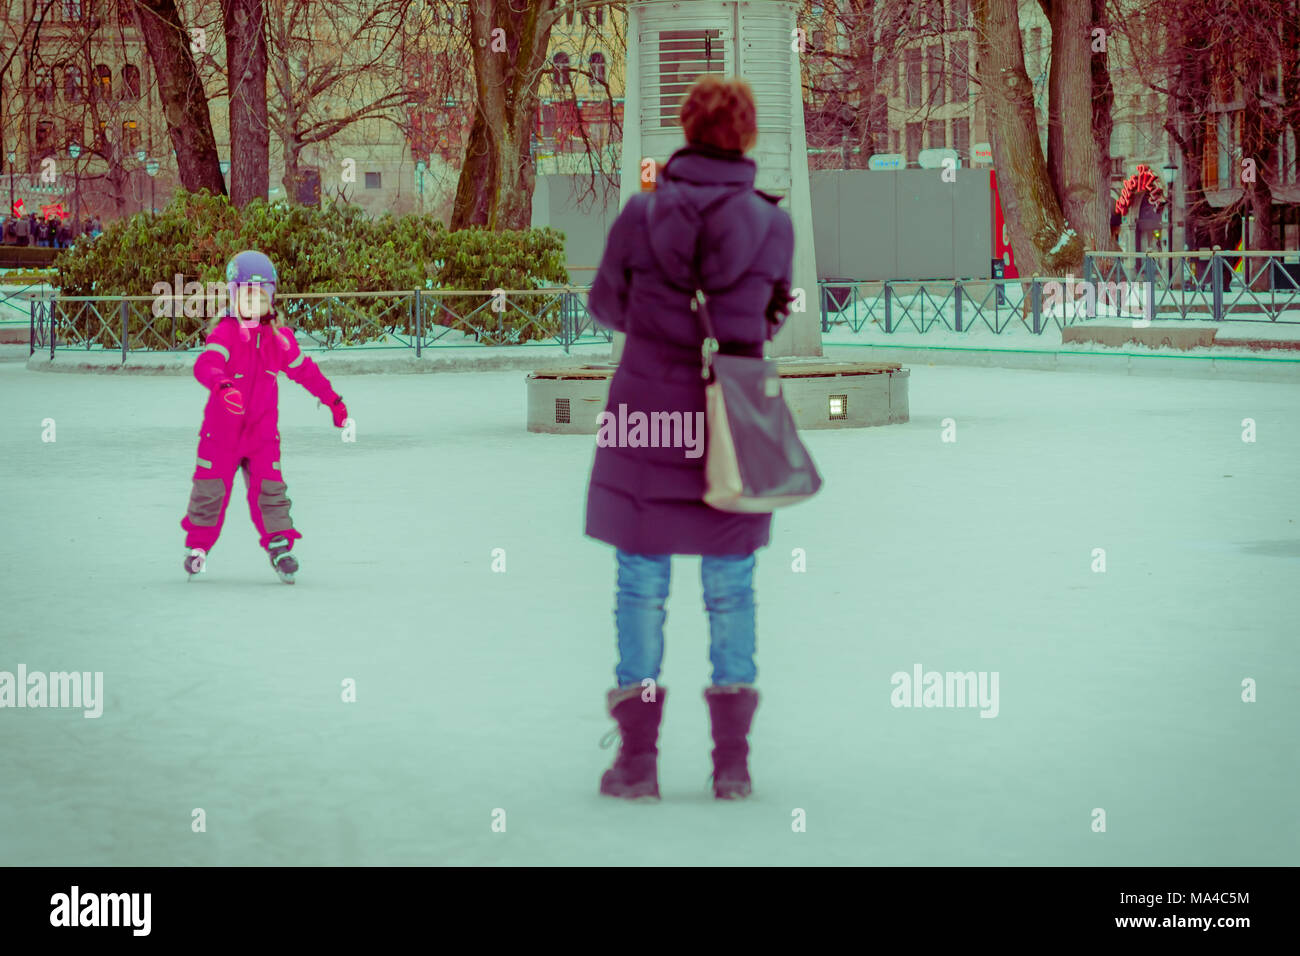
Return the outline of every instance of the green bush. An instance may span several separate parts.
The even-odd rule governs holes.
[[[270,256],[278,271],[277,297],[290,325],[331,344],[358,344],[416,332],[412,290],[420,289],[422,324],[455,327],[488,344],[512,343],[545,338],[559,330],[559,303],[542,308],[545,296],[506,297],[504,311],[492,311],[492,296],[440,296],[437,290],[526,290],[567,283],[562,234],[550,228],[495,233],[476,228],[452,232],[432,217],[411,215],[370,218],[354,206],[332,205],[323,209],[269,204],[258,200],[238,211],[223,197],[180,192],[156,217],[140,214],[110,223],[99,238],[62,252],[54,262],[61,297],[153,296],[160,283],[171,290],[176,280],[225,287],[225,264],[240,250],[254,248]],[[155,318],[153,300],[129,304],[130,343],[137,347],[167,348],[200,342],[208,314]],[[120,303],[63,301],[58,304],[60,335],[120,348]],[[305,293],[403,292],[401,296],[304,295]]]

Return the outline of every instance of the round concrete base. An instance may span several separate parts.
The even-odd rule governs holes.
[[[800,429],[860,427],[908,422],[909,418],[908,393],[909,372],[896,363],[847,363],[818,359],[778,359],[783,394]],[[596,434],[598,414],[605,409],[610,381],[616,367],[611,365],[588,365],[565,369],[537,370],[527,377],[527,431],[541,433]]]

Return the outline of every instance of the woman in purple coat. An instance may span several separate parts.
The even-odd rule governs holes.
[[[748,734],[759,696],[754,687],[755,609],[752,582],[756,550],[769,543],[771,514],[730,514],[705,505],[704,436],[705,383],[701,376],[702,326],[690,306],[696,261],[721,352],[759,357],[786,317],[793,262],[793,225],[789,214],[777,207],[778,198],[754,190],[756,164],[743,155],[758,139],[754,101],[747,83],[705,76],[690,90],[679,112],[687,143],[658,173],[655,191],[632,196],[613,224],[589,299],[589,311],[603,325],[627,334],[622,357],[611,384],[588,491],[585,534],[615,546],[617,570],[615,614],[619,659],[607,704],[623,741],[614,764],[602,777],[601,793],[622,798],[658,797],[657,738],[666,691],[657,685],[664,649],[663,629],[672,555],[701,555],[704,599],[710,621],[712,685],[704,690],[712,722],[715,797],[728,800],[749,795]]]

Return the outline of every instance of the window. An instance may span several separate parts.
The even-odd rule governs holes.
[[[906,126],[906,152],[905,157],[908,163],[916,162],[915,161],[921,149],[922,133],[922,125],[919,123],[908,123]]]
[[[968,27],[969,23],[969,0],[951,0],[948,8],[950,27],[957,29],[964,29]]]
[[[899,153],[900,147],[900,135],[898,130],[892,130],[890,134],[891,148],[891,152],[895,154]]]
[[[141,147],[142,143],[138,123],[133,120],[127,120],[122,123],[122,144],[123,152],[129,156],[133,156]]]
[[[921,103],[921,51],[913,49],[905,52],[906,86],[906,107],[919,107]]]
[[[941,0],[926,0],[923,7],[924,20],[924,24],[936,28],[942,27]]]
[[[112,76],[110,68],[104,64],[98,64],[94,69],[94,83],[92,95],[95,99],[107,102],[112,100]]]
[[[140,70],[136,65],[128,64],[122,69],[123,95],[126,100],[138,100],[140,96]]]
[[[571,6],[566,13],[566,25],[572,28],[575,20],[574,11]]]
[[[82,101],[82,84],[80,68],[74,65],[70,65],[65,68],[64,75],[64,97],[69,102],[76,103]]]
[[[37,71],[35,89],[36,98],[39,102],[48,103],[52,103],[54,99],[54,83],[52,75],[50,71],[45,69]]]
[[[553,61],[555,69],[554,74],[554,82],[559,86],[567,86],[570,81],[570,59],[567,53],[562,52],[558,52],[553,56]]]
[[[927,122],[927,126],[926,135],[928,143],[928,148],[935,149],[946,148],[946,122],[941,120]]]
[[[94,149],[103,152],[108,152],[107,121],[99,121],[94,143]]]
[[[953,119],[953,145],[962,166],[971,166],[969,119],[965,118]]]
[[[381,172],[371,172],[367,171],[365,174],[365,189],[381,189]]]
[[[935,45],[928,48],[926,52],[927,64],[927,82],[930,105],[937,105],[945,103],[943,67],[943,50],[941,45]]]
[[[707,74],[721,74],[724,66],[724,42],[718,29],[708,30],[664,31],[659,34],[659,128],[678,126],[678,113],[680,105],[687,91],[700,76]]]
[[[600,83],[606,82],[606,62],[604,54],[598,51],[591,54],[589,58],[591,73],[594,80]]]
[[[63,19],[67,21],[81,20],[83,15],[82,0],[63,0]]]
[[[954,102],[963,102],[969,99],[969,42],[961,41],[954,44],[954,67],[952,75],[952,94]]]
[[[39,121],[36,127],[36,148],[40,150],[52,147],[54,140],[54,124],[49,121]]]

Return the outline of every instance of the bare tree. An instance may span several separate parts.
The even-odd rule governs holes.
[[[1106,96],[1111,84],[1105,62],[1105,34],[1093,35],[1096,0],[1038,0],[1051,25],[1051,48],[1047,166],[1052,187],[1061,204],[1062,213],[1088,249],[1115,249],[1109,228],[1109,165],[1111,113]]]
[[[1011,242],[1022,274],[1062,275],[1081,272],[1083,243],[1067,223],[1041,148],[1032,87],[1026,73],[1016,0],[973,0],[979,46],[978,69],[989,120],[995,167]]]
[[[303,150],[324,143],[355,124],[375,120],[401,127],[405,119],[404,105],[410,100],[409,67],[426,33],[435,25],[429,9],[418,0],[372,0],[360,4],[303,0],[269,0],[267,21],[269,54],[275,94],[270,109],[270,124],[282,147],[285,167],[283,184],[290,201],[296,203]]]
[[[539,87],[546,64],[551,31],[560,17],[570,10],[579,12],[600,7],[622,8],[620,4],[599,0],[531,0],[469,0],[470,45],[477,98],[477,106],[458,186],[451,226],[454,230],[478,223],[494,230],[527,228],[530,224],[535,171],[530,145],[539,102]]]
[[[144,37],[156,77],[168,132],[176,154],[181,184],[188,191],[207,189],[218,196],[226,193],[208,108],[207,96],[191,52],[191,38],[183,25],[174,0],[128,0],[134,7],[136,22]]]
[[[269,150],[270,134],[267,99],[267,73],[268,63],[263,0],[221,0],[226,46],[227,71],[229,91],[229,117],[231,160],[231,202],[240,209],[255,198],[267,199],[269,190]]]
[[[1255,226],[1242,245],[1256,250],[1275,245],[1273,188],[1279,182],[1278,145],[1287,130],[1300,135],[1300,1],[1286,0],[1172,0],[1167,4],[1143,6],[1124,24],[1133,50],[1135,65],[1147,87],[1168,96],[1172,112],[1164,127],[1178,146],[1185,174],[1183,184],[1186,201],[1186,244],[1191,248],[1232,247],[1242,238],[1242,219],[1248,212]],[[1216,184],[1219,190],[1242,189],[1240,197],[1218,210],[1210,203],[1202,163],[1211,142],[1207,119],[1239,113],[1240,146],[1231,156],[1229,181]]]

